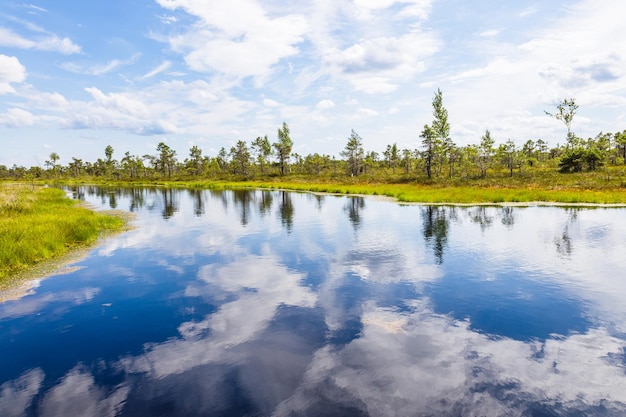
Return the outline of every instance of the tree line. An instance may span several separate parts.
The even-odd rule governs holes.
[[[571,128],[578,106],[574,99],[565,99],[555,107],[557,112],[545,114],[564,123],[566,130],[565,144],[551,147],[542,139],[529,139],[520,146],[510,139],[496,145],[488,128],[475,144],[457,146],[450,136],[450,125],[441,90],[437,89],[432,101],[433,121],[422,128],[416,149],[399,149],[396,143],[387,145],[382,153],[364,150],[362,137],[353,129],[339,157],[316,153],[303,156],[293,152],[293,142],[287,122],[278,128],[275,142],[271,142],[267,135],[248,142],[240,140],[228,150],[223,146],[215,156],[204,155],[202,149],[194,144],[186,157],[180,157],[175,150],[162,141],[157,145],[155,154],[133,155],[127,152],[118,160],[114,158],[115,149],[109,145],[104,150],[104,157],[91,162],[74,157],[65,165],[59,164],[60,156],[53,151],[42,167],[0,166],[0,178],[67,178],[100,177],[124,180],[205,178],[210,179],[241,179],[274,176],[305,175],[315,177],[368,176],[372,177],[399,176],[423,177],[430,181],[446,178],[486,178],[490,172],[505,172],[511,177],[517,172],[539,168],[555,169],[563,173],[599,170],[610,165],[626,165],[626,130],[615,133],[600,133],[594,138],[583,139],[575,135]]]

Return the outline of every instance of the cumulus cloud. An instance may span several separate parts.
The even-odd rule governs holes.
[[[105,94],[95,87],[91,87],[89,88],[85,88],[85,91],[90,94],[96,103],[101,106],[110,109],[116,110],[122,113],[133,115],[140,117],[145,117],[149,114],[148,110],[144,104],[138,100],[134,99],[123,94],[113,93]]]
[[[59,384],[47,391],[42,400],[40,407],[42,417],[59,417],[73,415],[79,415],[87,417],[93,417],[102,416],[113,417],[119,414],[123,407],[130,389],[124,385],[116,387],[112,390],[96,385],[94,378],[89,371],[84,370],[80,365],[66,373]]]
[[[494,339],[468,330],[467,324],[432,314],[424,305],[415,305],[416,312],[405,315],[369,305],[364,313],[362,335],[341,349],[325,348],[318,351],[295,393],[275,410],[276,417],[298,414],[312,407],[352,410],[353,414],[384,416],[409,416],[421,413],[432,415],[450,415],[459,410],[471,410],[472,415],[526,415],[537,409],[552,410],[559,413],[584,412],[594,415],[594,410],[604,409],[616,416],[626,411],[624,390],[626,381],[620,367],[606,361],[605,357],[621,353],[622,342],[603,331],[551,340],[543,344],[527,344],[506,339]]]
[[[386,36],[370,37],[344,48],[328,48],[323,51],[324,62],[331,68],[335,77],[348,81],[357,90],[372,94],[383,93],[388,93],[396,90],[399,84],[408,80],[425,69],[425,60],[439,50],[440,42],[436,37],[429,33],[414,29],[399,36]]]
[[[18,108],[10,108],[4,113],[0,113],[0,124],[9,127],[19,127],[32,126],[35,122],[36,118],[33,114],[25,110]]]
[[[0,386],[0,410],[2,410],[4,415],[10,417],[23,415],[26,409],[30,406],[35,395],[40,391],[45,375],[41,369],[38,368],[27,371],[18,378],[14,380],[6,382]]]
[[[77,45],[69,38],[61,38],[55,35],[48,35],[35,40],[25,38],[9,29],[0,27],[0,46],[24,49],[32,49],[45,51],[58,52],[67,55],[81,53],[81,47]]]
[[[316,295],[308,288],[300,285],[301,275],[291,272],[270,257],[257,257],[249,255],[238,259],[236,263],[219,266],[204,266],[199,274],[199,278],[211,286],[216,286],[229,293],[238,294],[238,298],[234,301],[226,303],[215,313],[200,321],[182,323],[178,328],[182,338],[154,346],[148,353],[135,357],[124,358],[120,363],[121,367],[129,372],[146,372],[156,378],[186,372],[197,366],[223,360],[223,355],[228,355],[228,350],[249,342],[267,327],[281,305],[313,307],[316,301]],[[188,288],[188,293],[194,293],[199,288]],[[210,338],[203,337],[209,330],[211,334]],[[255,290],[241,293],[243,289]],[[232,280],[235,275],[238,279]],[[185,358],[194,358],[192,361]]]
[[[16,83],[20,83],[24,81],[26,77],[26,69],[15,56],[8,56],[0,54],[0,95],[10,93],[14,93],[15,91],[11,84]]]
[[[171,37],[168,41],[174,50],[184,54],[186,62],[191,69],[202,72],[217,72],[237,77],[258,76],[267,76],[271,71],[273,66],[282,59],[297,54],[299,50],[296,45],[303,41],[303,36],[308,26],[303,16],[291,15],[271,18],[255,0],[240,0],[211,4],[196,0],[189,1],[175,0],[158,0],[161,6],[170,10],[181,9],[199,19],[198,24],[184,34]]]
[[[575,123],[577,134],[593,136],[610,128],[600,124],[599,120],[606,122],[606,107],[623,107],[624,99],[621,92],[626,88],[626,72],[623,65],[626,60],[626,34],[621,30],[622,22],[612,9],[612,2],[604,0],[598,2],[583,0],[568,6],[554,24],[536,30],[527,34],[528,38],[513,46],[504,35],[488,39],[473,44],[468,42],[468,46],[486,57],[485,61],[471,68],[466,67],[454,74],[449,74],[446,81],[453,83],[455,89],[464,93],[453,98],[454,103],[449,107],[452,118],[455,113],[464,116],[463,125],[473,132],[471,141],[475,142],[485,128],[502,131],[511,138],[530,137],[550,139],[559,137],[554,135],[555,124],[547,126],[538,113],[565,97],[575,97],[581,107],[598,105],[605,106],[604,115],[596,114],[598,122],[586,121],[579,117]],[[510,125],[514,114],[524,110],[535,116]],[[536,9],[526,9],[520,17],[535,13]],[[458,125],[455,134],[465,136]],[[482,128],[472,129],[471,123],[476,123]],[[506,135],[495,139],[504,142]]]

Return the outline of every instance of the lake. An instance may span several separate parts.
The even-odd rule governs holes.
[[[135,229],[107,239],[61,273],[35,282],[20,297],[5,293],[0,308],[0,416],[625,416],[626,408],[626,209],[606,208],[510,207],[469,207],[402,205],[382,199],[256,190],[107,189],[82,186],[67,191],[99,209],[129,210],[135,214]]]

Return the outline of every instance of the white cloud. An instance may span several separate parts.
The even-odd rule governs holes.
[[[164,61],[163,63],[158,66],[141,77],[139,79],[143,80],[154,77],[154,76],[163,72],[170,68],[172,64],[171,61]]]
[[[41,401],[40,408],[41,415],[47,417],[60,417],[72,415],[79,415],[87,417],[105,416],[113,417],[119,414],[123,407],[130,390],[128,386],[122,385],[116,387],[111,391],[104,387],[97,386],[94,378],[89,371],[78,366],[71,370],[61,379],[60,383],[46,392]]]
[[[494,37],[501,33],[501,29],[494,29],[490,30],[484,31],[478,34],[478,36],[483,37]]]
[[[16,83],[20,83],[24,81],[26,77],[26,68],[19,62],[18,58],[12,56],[8,56],[0,54],[0,95],[10,93],[14,93],[15,91],[11,84]]]
[[[584,0],[569,6],[554,23],[527,34],[528,38],[515,45],[503,36],[489,40],[490,44],[468,42],[468,48],[474,48],[477,55],[485,58],[482,64],[469,68],[465,66],[455,74],[448,74],[442,84],[450,83],[450,88],[444,88],[444,100],[448,103],[453,131],[461,144],[476,143],[484,128],[503,132],[502,137],[496,137],[497,143],[509,138],[520,141],[530,138],[544,138],[553,146],[563,139],[558,125],[546,123],[544,112],[565,97],[575,97],[580,107],[579,114],[574,121],[574,131],[581,136],[594,136],[600,131],[612,131],[619,128],[616,118],[607,125],[612,110],[624,105],[623,93],[626,89],[626,34],[621,28],[621,19],[612,9],[612,2],[605,0],[598,2]],[[587,113],[591,107],[597,107],[596,113]],[[584,112],[589,115],[585,121]]]
[[[56,52],[59,52],[66,55],[80,53],[82,49],[67,37],[61,38],[55,35],[46,36],[36,40],[27,39],[7,28],[0,28],[0,45],[8,47],[24,49],[31,49]]]
[[[529,7],[521,12],[519,15],[521,17],[525,17],[530,16],[538,12],[537,8],[533,7]]]
[[[41,12],[46,13],[48,12],[48,10],[39,6],[31,4],[22,4],[22,8],[23,7],[33,10],[37,12]]]
[[[407,17],[414,18],[426,19],[430,11],[432,0],[355,0],[354,4],[357,10],[357,16],[361,19],[372,19],[378,11],[399,5],[400,10],[398,13],[398,17],[409,18]]]
[[[145,105],[138,100],[129,97],[122,94],[112,93],[107,95],[103,93],[98,89],[94,87],[84,89],[89,93],[97,104],[103,107],[119,111],[119,112],[145,118],[149,115],[149,112]]]
[[[280,105],[280,103],[276,101],[271,99],[266,98],[264,99],[263,100],[263,105],[267,107],[279,107]]]
[[[379,113],[376,111],[372,109],[365,108],[361,108],[357,110],[359,114],[368,117],[373,117],[378,115]]]
[[[249,255],[239,258],[236,263],[217,267],[211,266],[203,267],[199,274],[199,279],[230,293],[239,293],[238,298],[221,306],[219,310],[200,321],[183,323],[178,327],[182,338],[156,345],[148,353],[135,357],[124,358],[120,362],[120,366],[129,372],[146,372],[156,378],[162,378],[169,375],[183,373],[199,365],[211,363],[220,360],[229,355],[228,350],[253,340],[267,327],[281,305],[291,305],[311,308],[315,305],[316,296],[309,288],[300,285],[302,276],[289,271],[268,256],[258,257]],[[189,295],[205,291],[193,286],[187,289]],[[240,293],[246,288],[255,290],[247,293]],[[204,338],[208,329],[211,333],[211,338]],[[237,276],[238,280],[233,280],[232,276]],[[185,358],[193,358],[192,362]]]
[[[414,313],[402,314],[367,304],[361,320],[364,325],[359,337],[342,348],[324,348],[317,351],[296,391],[274,411],[275,416],[286,416],[316,405],[324,398],[334,398],[331,407],[357,410],[378,416],[411,416],[418,410],[431,415],[451,415],[460,410],[471,410],[472,415],[526,415],[535,404],[546,404],[548,410],[562,410],[564,415],[572,411],[585,411],[590,415],[597,406],[615,413],[624,412],[625,382],[622,369],[606,360],[609,355],[621,355],[622,342],[601,330],[563,338],[528,344],[507,339],[493,339],[469,329],[469,323],[452,320],[435,314],[423,305],[413,305]]]
[[[104,64],[88,66],[71,62],[61,64],[60,67],[68,71],[80,74],[101,75],[106,74],[119,68],[125,66],[135,63],[139,58],[142,55],[138,53],[125,60],[115,59],[111,60]]]
[[[174,10],[180,8],[200,19],[199,23],[190,29],[187,33],[170,38],[169,42],[174,50],[185,55],[185,60],[191,69],[202,72],[210,72],[215,71],[237,77],[256,76],[267,76],[280,60],[298,53],[297,44],[303,41],[303,36],[307,29],[306,19],[298,15],[288,15],[271,19],[257,2],[250,0],[239,0],[211,4],[196,0],[157,0],[162,7]]]
[[[159,19],[165,24],[169,25],[177,22],[178,20],[175,16],[161,15],[163,16],[159,16]]]
[[[326,100],[322,100],[317,103],[316,108],[320,110],[326,110],[335,107],[335,103],[332,100],[328,99],[324,99]]]
[[[40,368],[36,368],[27,371],[18,378],[14,380],[6,382],[0,386],[0,408],[6,416],[16,416],[23,415],[25,411],[31,404],[34,397],[40,390],[45,376],[43,372]]]
[[[404,82],[425,69],[424,60],[435,53],[439,47],[439,41],[429,34],[414,31],[398,37],[380,37],[368,39],[341,50],[337,49],[329,49],[325,51],[324,58],[325,62],[333,68],[337,78],[344,79],[352,84],[356,90],[362,91],[370,94],[387,93],[397,90],[398,83]]]
[[[36,119],[34,115],[29,112],[19,108],[10,108],[4,113],[0,113],[0,124],[9,127],[19,127],[32,126],[35,122]]]

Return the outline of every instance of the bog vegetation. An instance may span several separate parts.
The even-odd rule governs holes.
[[[71,250],[91,244],[104,232],[119,230],[124,227],[125,221],[120,217],[94,211],[78,206],[76,201],[68,198],[62,190],[54,188],[34,187],[23,184],[0,184],[0,287],[4,286],[34,265],[63,256]]]
[[[442,93],[439,89],[432,100],[433,120],[430,125],[425,125],[416,139],[415,149],[401,149],[394,143],[388,144],[382,154],[364,149],[362,138],[353,129],[339,157],[323,154],[300,155],[292,151],[294,143],[286,122],[278,129],[275,142],[266,135],[247,142],[241,139],[229,149],[223,148],[215,155],[204,155],[199,146],[192,146],[187,155],[180,155],[164,142],[159,143],[154,154],[134,155],[127,152],[119,159],[114,158],[115,151],[110,145],[105,148],[103,158],[87,162],[73,156],[66,165],[59,164],[60,156],[53,151],[43,167],[0,166],[0,177],[21,180],[74,180],[82,182],[131,182],[144,184],[182,182],[208,185],[225,182],[251,186],[261,184],[274,187],[309,189],[324,191],[359,189],[367,194],[378,193],[396,196],[413,201],[455,201],[459,202],[498,201],[626,202],[626,131],[609,133],[600,132],[595,137],[584,139],[576,136],[572,128],[578,106],[574,99],[566,99],[556,105],[556,111],[545,114],[564,123],[564,142],[551,146],[541,138],[525,140],[521,146],[511,139],[497,145],[487,129],[474,144],[459,147],[450,136],[450,124]]]

